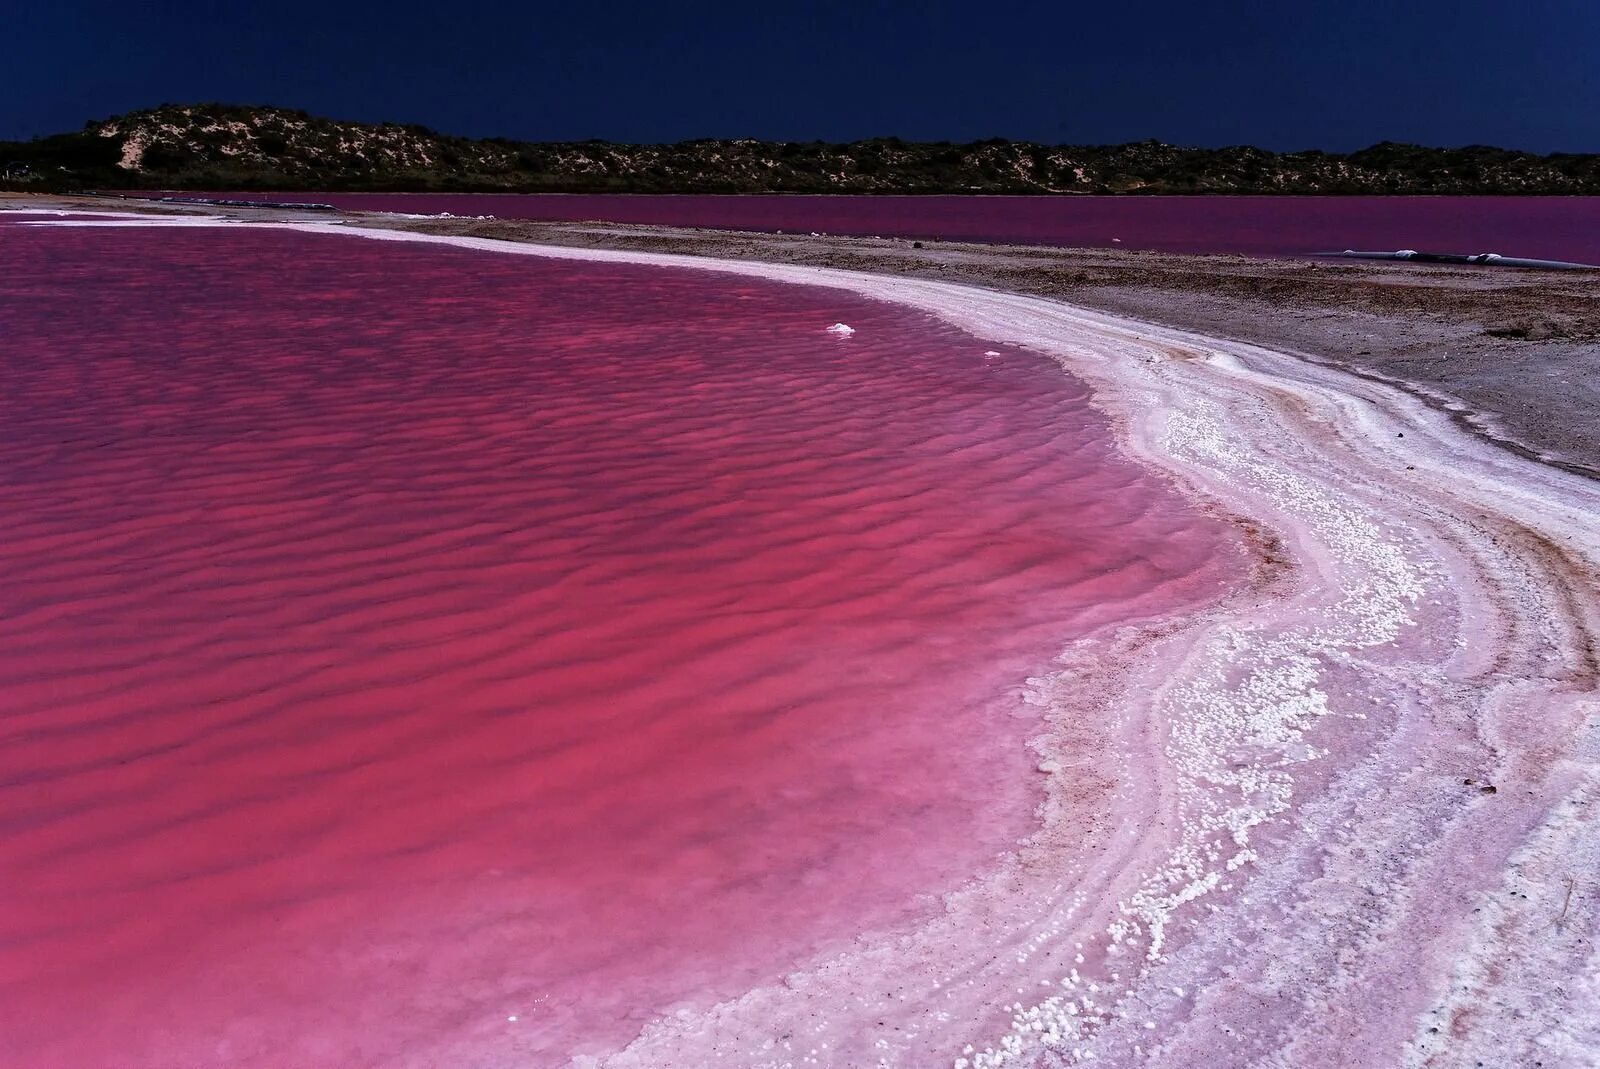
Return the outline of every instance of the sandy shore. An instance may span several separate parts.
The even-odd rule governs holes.
[[[1592,1065],[1600,1063],[1600,958],[1594,872],[1599,871],[1600,486],[1584,403],[1595,280],[1273,264],[1218,258],[909,247],[908,243],[686,235],[628,228],[428,221],[360,232],[374,239],[440,241],[493,251],[688,266],[842,289],[922,308],[984,338],[1043,351],[1091,383],[1130,452],[1242,526],[1258,550],[1257,582],[1202,616],[1102,636],[1062,652],[1058,672],[1028,682],[1052,729],[1037,745],[1050,796],[1038,831],[1002,869],[975,880],[926,925],[813,965],[724,1005],[685,1007],[600,1064],[618,1066],[959,1065]],[[290,222],[310,232],[351,232],[349,224]],[[1520,376],[1495,363],[1512,350],[1523,357]],[[1032,295],[1059,283],[1074,303]],[[1335,350],[1363,331],[1366,352]],[[692,258],[652,250],[689,245]]]

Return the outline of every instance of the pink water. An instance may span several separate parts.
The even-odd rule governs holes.
[[[912,920],[1031,828],[1029,718],[1015,688],[1070,638],[1104,623],[1193,604],[1233,578],[1235,551],[1216,526],[1117,456],[1081,385],[1040,358],[988,345],[908,310],[839,294],[690,272],[599,266],[292,233],[51,229],[0,223],[0,965],[0,1065],[56,1067],[563,1064],[569,1054],[616,1046],[673,1003],[737,994],[855,936]]]
[[[1194,197],[962,196],[958,197],[558,195],[435,194],[285,194],[280,199],[326,201],[347,209],[556,220],[598,220],[700,227],[1085,247],[1117,247],[1187,253],[1229,253],[1271,257],[1292,257],[1345,248],[1503,254],[1600,264],[1600,197]],[[227,194],[270,199],[272,194]]]

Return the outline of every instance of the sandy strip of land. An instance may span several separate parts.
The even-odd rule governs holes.
[[[527,245],[502,239],[366,230],[371,239],[444,242],[488,251],[685,266],[843,289],[924,309],[980,336],[1046,353],[1091,383],[1129,451],[1241,526],[1258,551],[1257,581],[1204,615],[1100,637],[1063,652],[1058,672],[1028,682],[1053,728],[1037,745],[1050,796],[1037,833],[1000,870],[978,877],[921,928],[861,946],[722,1005],[684,1007],[599,1064],[618,1066],[1001,1065],[1594,1065],[1600,1057],[1600,951],[1596,950],[1600,783],[1600,483],[1520,452],[1554,452],[1512,432],[1506,410],[1477,409],[1476,434],[1424,384],[1395,385],[1243,340],[1228,340],[999,289],[795,264]],[[346,224],[290,222],[311,233],[354,232]],[[1576,469],[1593,459],[1574,452],[1559,463]]]

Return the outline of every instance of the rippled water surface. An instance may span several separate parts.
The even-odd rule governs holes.
[[[1232,576],[1233,550],[1215,525],[1118,457],[1082,386],[1039,357],[993,347],[910,311],[837,293],[696,272],[590,265],[291,233],[43,228],[9,219],[0,234],[0,1064],[45,1066],[539,1065],[619,1044],[673,1003],[736,994],[856,935],[911,920],[1030,829],[1029,719],[1015,689],[1069,638],[1101,625],[1209,597]]]

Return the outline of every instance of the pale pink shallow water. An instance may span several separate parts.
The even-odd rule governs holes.
[[[547,220],[595,220],[701,227],[1085,247],[1115,247],[1187,253],[1293,257],[1346,248],[1504,254],[1600,263],[1600,197],[1336,197],[822,196],[399,194],[246,194],[226,196],[327,202],[352,210],[493,216]]]
[[[1074,635],[1141,614],[1181,610],[1221,591],[1240,563],[1225,532],[1116,454],[1081,385],[1041,358],[988,345],[909,310],[841,294],[692,272],[568,263],[284,233],[48,229],[0,220],[0,697],[0,1064],[61,1066],[423,1064],[445,1050],[452,1065],[550,1064],[621,1043],[673,1002],[736,994],[858,934],[911,920],[1031,828],[1027,718],[1014,689]]]

